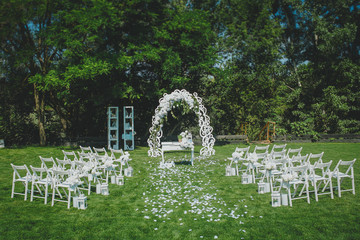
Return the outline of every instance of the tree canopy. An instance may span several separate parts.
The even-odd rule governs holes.
[[[350,0],[323,1],[315,0],[220,0],[170,0],[114,0],[52,1],[5,0],[0,2],[0,100],[0,138],[5,138],[8,144],[24,144],[37,142],[42,145],[59,142],[67,138],[91,136],[106,136],[106,107],[112,106],[134,105],[136,113],[136,136],[147,139],[151,118],[161,96],[178,88],[199,93],[208,109],[215,134],[237,134],[243,121],[251,124],[250,135],[257,133],[267,120],[276,121],[281,133],[304,134],[329,133],[360,133],[360,3]],[[183,122],[175,127],[188,126],[193,116],[181,116]],[[168,119],[175,122],[180,119]]]

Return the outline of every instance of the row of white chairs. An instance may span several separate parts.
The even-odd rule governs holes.
[[[332,179],[336,179],[337,183],[336,188],[338,192],[338,196],[341,197],[341,193],[345,191],[351,191],[355,194],[354,166],[356,159],[349,161],[340,160],[331,171],[333,161],[325,163],[323,161],[324,152],[301,155],[302,148],[290,149],[286,149],[286,144],[282,145],[274,145],[270,151],[268,146],[255,146],[254,152],[249,152],[250,147],[244,148],[236,148],[235,152],[239,153],[243,153],[241,158],[229,158],[231,161],[230,165],[235,164],[237,174],[239,175],[239,171],[243,173],[243,177],[250,178],[252,183],[256,183],[256,180],[260,180],[260,185],[267,182],[271,185],[271,192],[279,193],[282,190],[286,189],[289,198],[290,206],[292,206],[292,200],[304,198],[310,203],[310,198],[309,193],[315,193],[315,200],[318,201],[318,195],[329,194],[333,199],[333,192]],[[351,188],[346,188],[342,187],[343,180],[348,178],[351,182]],[[288,178],[285,182],[283,177]],[[308,189],[311,185],[312,189]],[[302,196],[305,192],[306,196]]]
[[[98,184],[108,184],[108,180],[111,174],[123,177],[122,166],[126,164],[129,166],[128,161],[131,160],[128,153],[118,150],[110,149],[111,154],[109,156],[105,148],[100,149],[88,147],[80,147],[81,152],[78,152],[79,158],[75,153],[63,150],[64,158],[60,159],[51,157],[45,158],[40,156],[41,163],[41,167],[32,167],[28,168],[26,164],[22,165],[17,165],[11,164],[13,171],[12,189],[11,196],[13,198],[15,194],[24,195],[24,200],[27,200],[27,196],[30,191],[30,202],[35,198],[43,198],[46,205],[49,192],[49,186],[52,191],[52,207],[55,201],[67,202],[69,209],[72,194],[82,194],[82,190],[86,190],[87,194],[90,194],[92,185],[91,182]],[[16,191],[15,187],[16,183],[21,183],[26,189],[21,192]]]

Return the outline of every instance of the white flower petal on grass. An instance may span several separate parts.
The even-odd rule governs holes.
[[[218,239],[218,236],[216,235],[215,234],[214,239]]]
[[[148,216],[144,216],[145,219],[150,219],[150,217]]]

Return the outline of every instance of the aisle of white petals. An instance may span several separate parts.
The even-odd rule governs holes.
[[[160,168],[153,163],[149,162],[150,183],[147,191],[143,193],[142,197],[145,203],[144,209],[136,209],[143,213],[145,219],[160,223],[166,223],[167,220],[174,220],[175,216],[179,216],[182,213],[191,217],[195,221],[217,222],[223,220],[239,222],[239,232],[246,233],[246,226],[245,222],[250,218],[258,217],[263,218],[262,216],[248,216],[248,207],[245,203],[254,199],[251,195],[249,199],[238,199],[237,204],[227,204],[218,193],[219,191],[212,182],[209,176],[208,172],[213,171],[210,165],[219,164],[219,162],[207,159],[206,161],[198,161],[197,166],[180,165],[170,168]],[[180,226],[186,226],[180,217],[178,220]],[[191,225],[187,231],[192,231]],[[214,235],[215,239],[221,236]],[[180,214],[178,208],[182,209]],[[158,231],[158,228],[153,229]]]

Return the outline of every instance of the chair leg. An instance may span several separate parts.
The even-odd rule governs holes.
[[[355,196],[355,181],[353,176],[352,179],[352,190],[353,190],[352,192]]]
[[[330,189],[331,199],[334,199],[333,188],[332,181],[331,177],[329,180],[330,184]]]
[[[90,195],[91,191],[91,181],[88,181],[88,195]]]
[[[45,189],[45,194],[44,199],[45,197],[44,201],[44,204],[47,204],[48,190],[48,184],[46,184]]]
[[[13,180],[12,189],[11,198],[14,198],[15,184],[15,183]]]
[[[51,206],[55,205],[54,204],[55,192],[55,187],[56,189],[55,185],[53,188],[52,199],[52,205]]]
[[[25,185],[25,192],[24,201],[28,200],[27,199],[28,186],[28,182],[26,180]]]
[[[68,208],[67,206],[68,210],[70,208],[71,198],[71,192],[69,188],[68,201]]]
[[[341,185],[340,180],[340,179],[338,176],[337,180],[338,184],[338,197],[341,197],[341,188],[340,183]]]
[[[313,185],[314,185],[315,199],[317,203],[318,201],[318,193],[317,190],[318,192],[318,187],[316,183],[316,180]]]
[[[30,200],[32,203],[33,199],[33,197],[34,193],[33,195],[34,191],[34,183],[32,183],[31,192]]]
[[[309,186],[307,182],[306,185],[307,196],[307,200],[308,204],[310,204],[310,200],[309,191]]]
[[[291,192],[290,188],[291,188],[289,185],[288,189],[288,193],[289,203],[290,207],[292,207],[292,199]]]

